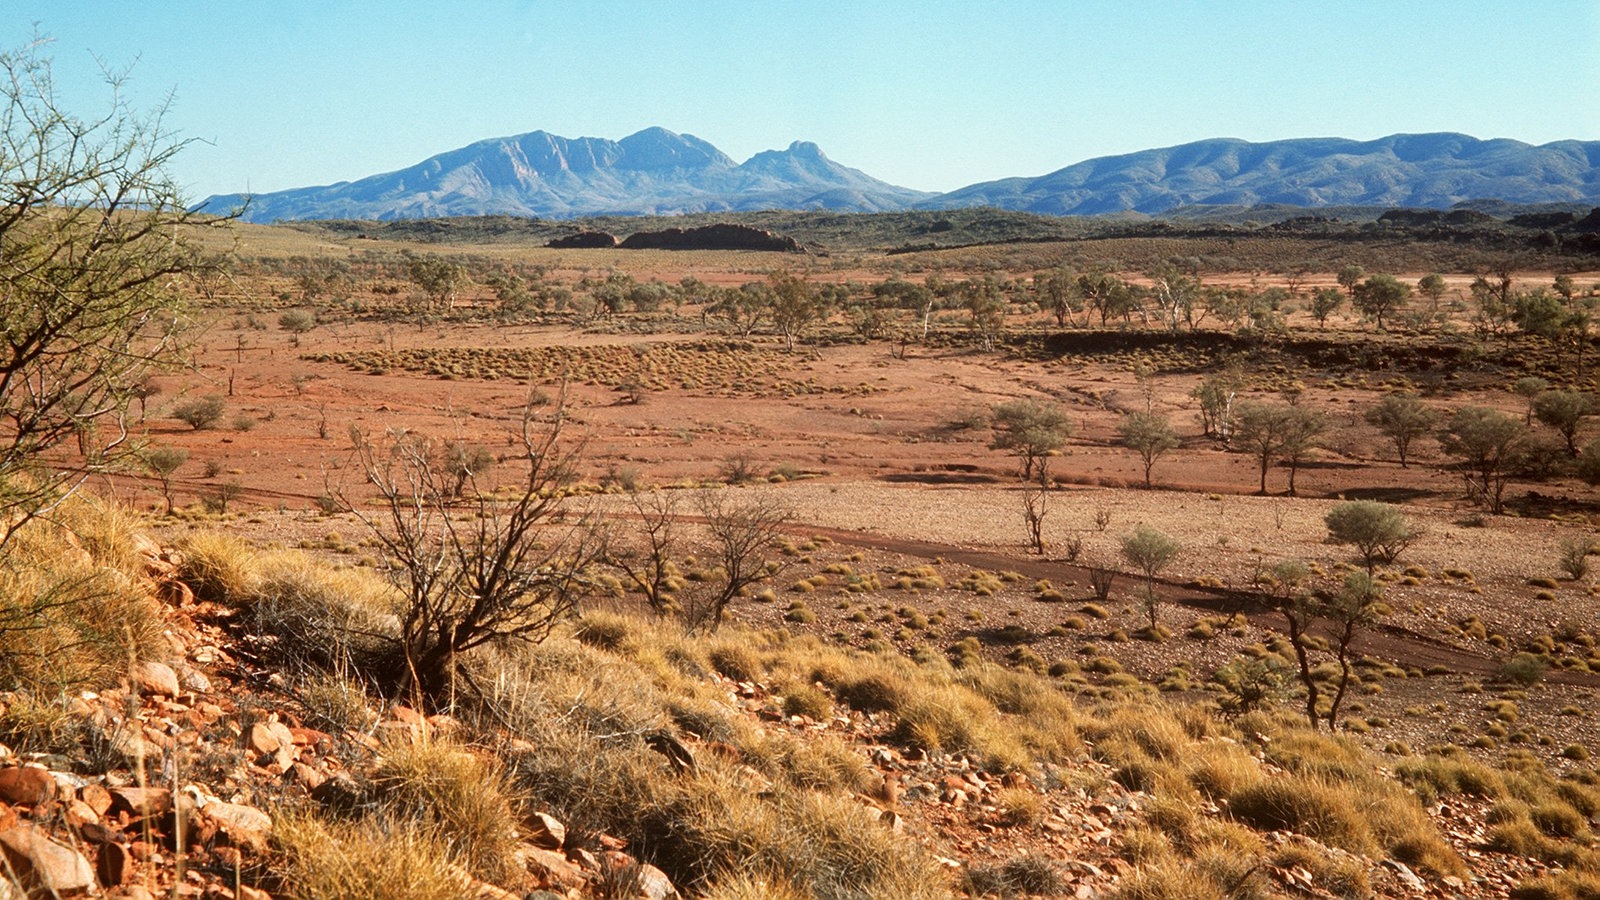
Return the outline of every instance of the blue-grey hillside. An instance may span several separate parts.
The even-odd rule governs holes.
[[[987,207],[1057,216],[1132,212],[1156,215],[1199,206],[1246,208],[1259,206],[1448,208],[1461,203],[1497,202],[1511,204],[1600,203],[1600,142],[1562,141],[1536,146],[1509,139],[1482,140],[1459,134],[1394,135],[1371,141],[1319,138],[1254,143],[1232,139],[1216,139],[1082,162],[1043,176],[1010,178],[977,184],[939,195],[898,187],[832,161],[813,143],[797,141],[784,150],[764,151],[740,165],[705,140],[650,127],[624,139],[565,138],[540,131],[480,142],[430,158],[408,169],[337,184],[254,195],[244,218],[257,222],[315,219],[399,219],[489,215],[507,215],[559,219],[611,215],[665,215],[770,210],[869,212]],[[207,199],[201,207],[220,213],[239,206],[242,195],[225,195]]]
[[[1232,139],[1205,140],[1173,147],[1088,160],[1039,177],[1004,179],[972,185],[917,204],[920,209],[941,209],[984,206],[1050,215],[1088,215],[1131,211],[1154,214],[1188,206],[1282,204],[1300,207],[1353,206],[1446,208],[1466,201],[1493,199],[1511,203],[1600,202],[1600,142],[1562,141],[1536,146],[1509,139],[1482,140],[1454,133],[1395,135],[1371,141],[1317,138],[1255,143]]]
[[[244,218],[253,222],[319,219],[398,219],[501,214],[555,218],[613,214],[654,215],[771,209],[822,209],[865,213],[901,209],[934,195],[892,185],[828,159],[814,143],[794,142],[787,150],[762,152],[740,165],[703,139],[654,127],[615,141],[597,138],[570,139],[539,131],[512,137],[485,140],[428,159],[410,168],[349,182],[253,195]],[[218,195],[203,201],[204,210],[221,213],[238,207],[243,195]]]

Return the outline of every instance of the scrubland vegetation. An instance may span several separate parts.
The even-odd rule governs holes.
[[[1600,444],[1593,430],[1595,251],[1578,215],[1517,222],[1082,223],[993,214],[753,217],[803,234],[808,254],[549,251],[545,224],[490,221],[234,228],[184,213],[161,174],[173,147],[154,121],[134,140],[70,118],[31,114],[7,128],[65,128],[38,157],[0,158],[23,199],[0,225],[5,258],[0,406],[0,835],[8,878],[34,892],[151,891],[226,897],[518,896],[888,897],[1077,895],[1147,898],[1412,895],[1587,897],[1600,881],[1592,699],[1600,681],[1591,565]],[[65,202],[89,174],[143,197],[123,213]],[[18,94],[48,63],[10,54],[12,107],[53,112],[53,97]]]

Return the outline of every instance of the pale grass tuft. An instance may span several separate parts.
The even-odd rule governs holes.
[[[492,756],[469,750],[445,738],[424,736],[414,740],[398,739],[389,741],[379,750],[380,762],[372,777],[385,814],[400,822],[411,822],[444,838],[451,857],[481,879],[493,882],[509,877],[516,869],[514,854],[517,837],[512,825],[515,820],[506,778]]]
[[[367,900],[379,897],[405,898],[409,900],[461,900],[465,885],[451,861],[447,843],[436,831],[372,818],[353,821],[329,821],[297,812],[275,817],[272,840],[285,862],[284,882],[293,886],[295,896],[328,900]]]

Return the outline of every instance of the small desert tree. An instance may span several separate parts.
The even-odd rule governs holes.
[[[174,474],[188,459],[190,455],[189,450],[168,446],[157,446],[145,450],[144,462],[147,469],[160,483],[166,514],[171,515],[175,507],[171,488]]]
[[[1231,433],[1234,420],[1233,411],[1233,402],[1241,380],[1236,372],[1222,372],[1206,376],[1189,394],[1199,403],[1198,417],[1205,436],[1227,438]]]
[[[1416,287],[1417,291],[1428,299],[1431,309],[1436,310],[1447,289],[1447,285],[1443,276],[1436,273],[1431,273],[1420,278]]]
[[[226,402],[222,396],[213,394],[183,402],[173,408],[172,416],[198,430],[212,428],[221,418],[226,409]]]
[[[1533,403],[1533,415],[1543,424],[1556,430],[1563,438],[1570,455],[1578,456],[1577,435],[1585,419],[1594,413],[1595,405],[1591,395],[1575,391],[1553,390],[1544,392],[1535,397]]]
[[[785,271],[777,271],[769,276],[771,305],[770,314],[775,327],[784,339],[786,348],[791,352],[809,327],[827,315],[827,304],[823,295],[808,281]]]
[[[1525,400],[1526,404],[1524,420],[1525,424],[1532,424],[1534,417],[1534,405],[1537,398],[1551,388],[1550,382],[1540,376],[1522,376],[1512,383],[1511,389]]]
[[[1404,305],[1411,293],[1411,286],[1387,274],[1378,274],[1367,279],[1352,290],[1352,301],[1363,316],[1374,319],[1378,330],[1384,330],[1384,318],[1398,310]]]
[[[678,502],[675,495],[667,492],[650,492],[632,491],[629,496],[639,523],[634,540],[623,542],[614,533],[607,538],[606,561],[620,571],[628,584],[643,595],[653,612],[661,614],[673,611],[672,593],[676,587],[672,557],[677,548],[676,529],[678,514]]]
[[[1252,455],[1259,465],[1259,493],[1267,494],[1267,472],[1272,462],[1284,448],[1289,421],[1290,406],[1274,405],[1256,401],[1240,403],[1236,409],[1235,423],[1230,441]]]
[[[1580,453],[1576,466],[1578,476],[1591,485],[1600,485],[1600,439],[1596,439],[1587,444]]]
[[[1000,404],[994,408],[992,421],[996,434],[990,445],[992,449],[1004,450],[1020,457],[1023,463],[1022,477],[1024,481],[1032,480],[1037,467],[1040,481],[1044,483],[1048,457],[1062,449],[1072,432],[1072,424],[1065,410],[1057,404],[1030,399],[1021,399]]]
[[[455,293],[466,280],[466,271],[460,264],[432,254],[412,256],[407,263],[407,275],[423,292],[434,305],[448,306],[453,303]]]
[[[1526,425],[1504,414],[1484,407],[1463,407],[1453,412],[1440,436],[1441,444],[1446,453],[1457,457],[1471,496],[1488,507],[1492,513],[1502,513],[1504,488],[1517,454],[1526,440]]]
[[[1282,411],[1281,443],[1278,455],[1288,467],[1289,473],[1287,492],[1290,496],[1297,496],[1296,477],[1299,467],[1312,452],[1321,445],[1321,437],[1325,424],[1322,416],[1313,410],[1293,404]]]
[[[1350,264],[1342,267],[1337,271],[1336,276],[1337,283],[1353,298],[1357,289],[1366,273],[1362,265]]]
[[[1415,440],[1430,433],[1437,424],[1437,414],[1412,393],[1389,394],[1366,412],[1365,419],[1393,443],[1402,467],[1408,467],[1409,450]]]
[[[737,502],[728,500],[729,490],[709,490],[702,493],[699,506],[710,536],[710,558],[717,565],[719,576],[695,625],[708,625],[713,632],[720,626],[732,601],[780,572],[783,564],[766,558],[781,544],[784,528],[793,516],[783,505],[754,499]]]
[[[1121,543],[1121,552],[1127,562],[1145,576],[1145,593],[1143,604],[1148,618],[1149,630],[1153,636],[1158,628],[1159,601],[1154,582],[1157,574],[1175,558],[1181,550],[1181,544],[1160,531],[1150,527],[1141,525],[1131,534],[1124,537]]]
[[[1151,487],[1151,472],[1156,461],[1166,452],[1179,446],[1181,442],[1173,429],[1167,417],[1151,412],[1134,412],[1125,416],[1119,427],[1119,439],[1122,444],[1138,453],[1143,463],[1145,488]]]
[[[1352,679],[1352,646],[1355,638],[1360,631],[1377,623],[1388,611],[1382,600],[1381,586],[1371,575],[1363,572],[1349,572],[1338,590],[1322,598],[1319,604],[1319,612],[1331,622],[1333,627],[1333,650],[1340,672],[1328,709],[1326,719],[1330,730],[1335,730],[1342,704]]]
[[[397,671],[386,673],[390,688],[411,690],[422,704],[435,708],[447,705],[461,654],[497,640],[541,641],[592,590],[589,569],[599,556],[600,540],[591,520],[564,521],[564,488],[573,478],[579,451],[562,445],[563,408],[541,417],[535,404],[528,403],[511,438],[516,451],[499,470],[507,474],[497,485],[470,475],[464,499],[457,501],[456,478],[438,441],[400,430],[376,439],[352,428],[357,470],[378,493],[378,513],[339,491],[340,505],[367,525],[382,549],[389,574],[401,594]]]
[[[1313,317],[1320,327],[1325,327],[1327,319],[1342,306],[1345,301],[1345,295],[1336,288],[1324,287],[1316,290],[1312,296],[1310,310]]]
[[[149,372],[177,364],[187,319],[181,286],[201,262],[190,243],[194,228],[206,225],[203,217],[188,211],[169,169],[188,142],[173,136],[159,109],[149,116],[134,110],[122,92],[123,76],[107,75],[108,98],[103,108],[84,119],[70,112],[58,94],[45,39],[36,39],[18,50],[0,52],[0,333],[0,549],[22,523],[52,507],[94,473],[137,460],[126,417],[129,405]],[[82,459],[52,452],[71,439],[81,443]]]
[[[1334,542],[1354,546],[1361,555],[1366,570],[1370,575],[1378,562],[1391,563],[1415,538],[1416,532],[1397,507],[1382,502],[1362,500],[1339,503],[1332,507],[1325,516],[1325,523]]]
[[[1271,572],[1271,596],[1275,607],[1285,618],[1286,632],[1295,657],[1297,675],[1306,693],[1305,711],[1309,723],[1314,730],[1319,724],[1320,687],[1312,665],[1310,630],[1316,619],[1316,601],[1310,590],[1311,570],[1301,560],[1287,559],[1276,563]]]
[[[307,310],[293,309],[284,312],[279,316],[278,323],[280,328],[290,334],[292,346],[299,346],[300,336],[314,328],[317,324],[317,319],[314,313]]]

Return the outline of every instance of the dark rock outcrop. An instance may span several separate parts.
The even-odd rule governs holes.
[[[673,228],[657,231],[634,233],[620,243],[622,249],[716,250],[752,250],[786,252],[798,252],[801,248],[793,238],[748,226],[728,224],[716,224],[689,229]]]
[[[618,242],[616,236],[600,231],[581,231],[576,233],[551,240],[547,243],[547,247],[555,249],[606,249],[616,247]]]

